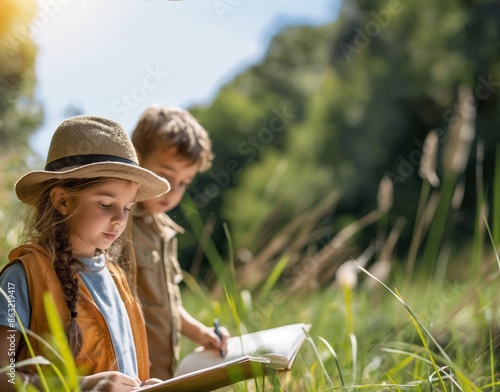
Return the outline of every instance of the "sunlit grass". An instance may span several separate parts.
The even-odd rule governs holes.
[[[290,372],[240,383],[222,389],[226,391],[352,391],[356,390],[433,391],[493,391],[500,387],[498,379],[498,331],[494,328],[498,323],[497,279],[493,279],[490,284],[481,286],[457,283],[442,287],[429,288],[425,280],[414,281],[411,286],[403,287],[404,295],[381,282],[375,290],[362,285],[369,279],[376,279],[366,274],[356,290],[342,290],[334,287],[323,289],[300,296],[282,296],[281,287],[276,285],[265,297],[251,298],[252,306],[244,306],[236,321],[230,297],[216,299],[211,298],[203,287],[189,278],[183,290],[184,306],[201,321],[210,323],[215,316],[235,334],[239,323],[241,330],[250,332],[298,322],[311,323],[312,328]],[[69,391],[78,390],[74,383],[76,375],[62,331],[52,314],[51,327],[55,336],[45,344],[53,348],[54,361],[34,359],[33,364],[49,365],[51,377],[43,390],[53,390],[55,384],[59,390]],[[182,346],[184,355],[194,347],[183,339]],[[473,301],[467,299],[471,291],[475,293]],[[395,276],[402,276],[402,271],[397,270]],[[49,316],[52,305],[48,302]]]
[[[472,288],[462,283],[428,289],[427,282],[422,280],[404,288],[405,298],[398,292],[382,285],[375,291],[361,288],[353,292],[348,304],[344,291],[337,289],[325,289],[271,305],[268,299],[254,299],[254,306],[257,310],[262,305],[260,318],[253,317],[253,329],[266,329],[290,323],[302,322],[311,323],[310,340],[315,346],[304,344],[290,374],[281,374],[279,388],[268,384],[265,391],[368,390],[429,390],[466,391],[495,390],[498,376],[498,338],[493,335],[492,327],[498,320],[496,308],[497,298],[495,283],[482,287],[475,287],[477,302],[460,309],[450,320],[450,314],[454,312]],[[184,290],[185,306],[196,314],[207,315],[198,305],[188,290]],[[231,331],[233,316],[224,304],[221,318]],[[352,330],[346,323],[346,312],[351,312]],[[183,350],[187,353],[192,347],[183,341]],[[227,391],[239,390],[228,386]]]

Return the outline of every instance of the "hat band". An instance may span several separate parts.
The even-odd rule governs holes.
[[[86,165],[95,163],[106,162],[115,162],[129,164],[135,166],[139,166],[136,162],[122,157],[110,155],[100,154],[89,154],[87,155],[79,155],[69,156],[55,160],[49,163],[45,167],[45,171],[58,171],[65,168],[82,165]]]

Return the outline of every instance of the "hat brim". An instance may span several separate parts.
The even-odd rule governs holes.
[[[87,179],[102,177],[126,180],[137,183],[139,186],[136,197],[136,201],[138,202],[153,198],[162,195],[170,190],[170,185],[168,181],[143,168],[124,163],[114,162],[99,162],[78,167],[62,171],[53,171],[37,170],[27,173],[18,180],[15,185],[15,190],[18,197],[22,202],[31,205],[36,205],[39,197],[48,186],[48,181],[56,179],[89,178]]]

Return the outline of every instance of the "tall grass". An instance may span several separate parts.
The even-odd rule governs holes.
[[[27,349],[31,357],[22,361],[16,361],[16,369],[22,369],[25,367],[30,367],[34,368],[39,380],[40,390],[44,392],[62,391],[63,392],[75,392],[80,391],[78,372],[69,345],[66,334],[62,326],[53,298],[49,293],[45,293],[43,299],[48,324],[51,332],[48,337],[42,337],[24,328],[16,311],[15,316],[20,326],[22,336],[26,344]],[[15,382],[16,390],[21,391],[38,391],[38,389],[27,381],[22,381],[20,377],[16,377]],[[36,356],[31,344],[30,338],[37,340],[45,356]],[[9,367],[0,368],[1,373],[10,371]],[[6,293],[2,290],[1,295],[8,297]]]
[[[313,325],[308,337],[309,345],[304,345],[292,371],[258,387],[264,391],[390,390],[445,391],[500,391],[500,343],[498,282],[500,261],[496,248],[500,240],[500,158],[496,162],[493,190],[494,198],[491,232],[488,223],[488,210],[482,176],[481,141],[476,146],[476,196],[474,231],[469,247],[454,248],[451,244],[464,193],[463,173],[474,135],[474,108],[467,109],[465,102],[470,102],[470,89],[461,86],[455,121],[451,123],[448,140],[442,155],[444,169],[442,182],[436,176],[437,138],[432,131],[427,146],[427,156],[420,171],[423,182],[408,260],[394,260],[393,250],[403,223],[399,221],[388,236],[378,235],[385,243],[375,242],[362,253],[351,245],[358,232],[382,219],[379,230],[385,227],[387,210],[380,201],[377,209],[339,229],[328,241],[318,241],[318,236],[325,228],[319,226],[321,218],[332,211],[338,201],[338,195],[300,214],[268,240],[268,244],[243,264],[234,266],[234,295],[245,299],[238,320],[245,329],[265,329],[289,323],[304,322]],[[230,330],[234,322],[230,307],[221,302],[222,318]],[[196,315],[198,307],[189,291],[185,291],[185,303]],[[378,275],[375,267],[384,261],[391,275]],[[242,390],[241,384],[223,389],[229,391]],[[251,383],[245,382],[244,390],[254,390]],[[486,232],[492,243],[485,248]],[[359,269],[354,268],[352,258],[359,261]],[[374,254],[377,259],[370,265],[368,261]],[[217,297],[217,289],[211,293]]]
[[[223,259],[216,252],[212,253],[212,260],[227,295],[214,298],[200,283],[187,275],[187,285],[183,291],[184,306],[200,320],[209,324],[215,315],[235,334],[299,322],[311,323],[313,327],[291,371],[273,376],[240,383],[221,389],[225,391],[353,391],[357,390],[434,391],[500,391],[498,351],[498,281],[500,260],[493,245],[490,254],[482,256],[489,262],[484,263],[480,275],[467,280],[438,285],[429,285],[425,276],[416,278],[409,282],[405,278],[405,266],[394,264],[390,283],[401,288],[392,290],[388,284],[375,277],[364,267],[358,268],[362,273],[354,287],[332,285],[300,295],[291,293],[283,283],[284,273],[290,262],[286,257],[278,259],[258,291],[242,290],[236,278],[238,265]],[[53,359],[39,363],[50,364],[45,391],[77,391],[79,386],[75,383],[76,371],[73,367],[65,338],[55,316],[52,324],[53,338],[46,343],[53,348]],[[194,347],[183,340],[183,355]],[[485,227],[494,245],[493,236],[486,221]],[[228,247],[233,254],[230,236],[228,234]],[[52,306],[49,301],[46,305],[50,316]],[[456,258],[459,254],[452,252],[451,257]],[[213,244],[206,247],[214,250]]]
[[[428,288],[427,282],[416,280],[408,287],[404,287],[405,299],[399,292],[378,281],[378,289],[359,288],[355,290],[324,289],[302,297],[294,297],[270,309],[264,298],[255,301],[254,308],[262,307],[259,318],[253,317],[252,329],[264,329],[295,322],[308,322],[313,324],[309,339],[310,344],[303,346],[290,374],[279,375],[279,388],[275,379],[262,390],[271,391],[377,390],[385,389],[400,390],[417,390],[466,391],[495,390],[498,386],[498,332],[495,327],[498,322],[497,276],[488,286],[473,286],[466,284],[450,284],[445,287]],[[185,306],[196,314],[201,314],[199,303],[189,292],[184,292]],[[232,327],[231,313],[222,305],[222,318],[231,331]],[[222,389],[229,391],[240,391],[244,384],[251,391],[253,384],[248,382]],[[403,270],[396,270],[395,275],[403,276]],[[471,289],[475,294],[472,300],[468,299]],[[375,279],[366,270],[366,279]],[[184,353],[193,348],[183,345]],[[450,318],[450,314],[458,307],[459,311]]]
[[[408,260],[395,260],[394,250],[405,220],[398,218],[393,228],[388,227],[387,215],[391,209],[392,186],[385,178],[381,183],[377,208],[358,219],[350,221],[336,228],[322,226],[323,218],[334,211],[341,196],[335,191],[320,203],[302,211],[272,237],[244,263],[237,261],[229,229],[225,227],[228,257],[224,258],[219,254],[192,202],[187,198],[183,203],[184,211],[216,276],[217,283],[210,289],[186,273],[183,291],[184,307],[203,323],[210,324],[215,316],[235,335],[297,322],[310,323],[312,327],[291,371],[235,384],[221,390],[228,391],[296,391],[300,392],[373,390],[416,391],[500,391],[500,299],[499,294],[500,259],[497,249],[500,239],[500,146],[495,168],[493,216],[486,205],[487,190],[483,188],[480,143],[476,155],[477,197],[474,235],[467,252],[450,246],[463,193],[461,175],[472,140],[460,140],[461,129],[473,126],[470,113],[458,112],[461,120],[454,123],[456,135],[446,147],[444,179],[439,183],[435,173],[436,139],[428,152],[431,156],[420,173],[423,180]],[[78,390],[64,335],[54,319],[53,338],[47,343],[54,355],[47,359],[35,358],[33,364],[50,364],[51,376],[44,383],[43,390]],[[376,223],[384,232],[363,251],[357,248],[354,241],[362,230]],[[182,340],[182,355],[194,348],[193,343]],[[466,273],[450,275],[450,260],[455,271],[462,270]],[[461,99],[466,101],[471,92],[460,90]],[[51,379],[59,379],[58,389],[52,389]],[[491,241],[485,246],[486,237]]]

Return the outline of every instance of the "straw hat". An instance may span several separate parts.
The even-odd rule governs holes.
[[[120,124],[104,118],[93,116],[76,116],[63,121],[56,130],[52,138],[46,162],[45,170],[37,170],[29,172],[20,178],[15,185],[16,194],[21,201],[30,205],[36,205],[38,198],[48,185],[47,181],[57,179],[91,178],[104,177],[133,181],[139,184],[136,200],[141,201],[155,197],[169,191],[170,187],[168,181],[147,170],[140,167],[134,147],[130,139]]]

